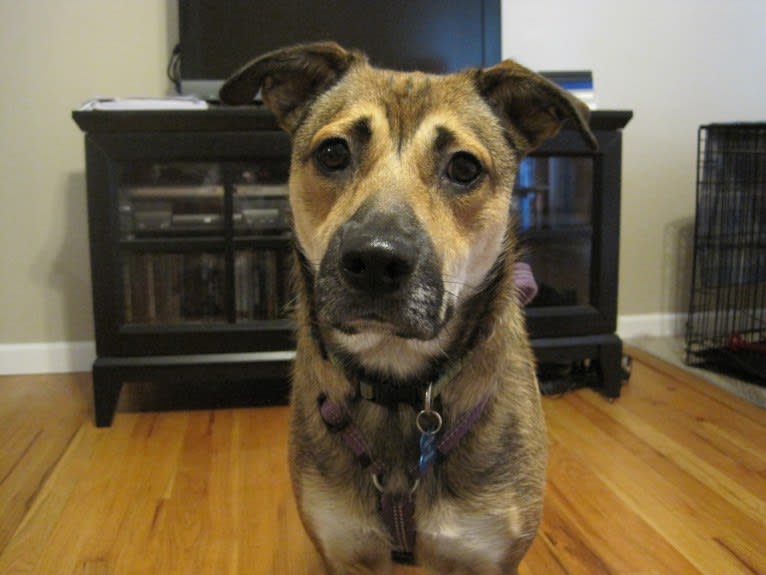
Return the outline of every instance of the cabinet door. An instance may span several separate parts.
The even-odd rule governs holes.
[[[289,158],[263,158],[244,163],[229,166],[232,214],[233,278],[234,307],[232,317],[238,324],[247,325],[253,323],[286,319],[290,287],[289,276],[292,263],[289,201],[287,182],[289,170]]]
[[[89,201],[94,299],[98,351],[100,355],[156,355],[284,350],[292,348],[291,326],[286,318],[290,238],[286,189],[289,161],[289,141],[280,134],[181,134],[99,136],[98,145],[88,145]]]
[[[583,306],[591,304],[591,273],[593,230],[592,208],[593,200],[593,157],[527,157],[521,164],[517,185],[514,191],[514,204],[518,211],[519,225],[524,246],[524,258],[532,269],[539,287],[538,295],[529,305],[533,307]]]
[[[225,200],[224,184],[220,164],[208,162],[164,162],[134,161],[119,164],[117,171],[117,190],[119,221],[120,302],[121,324],[129,326],[151,325],[200,324],[226,321]]]
[[[528,326],[532,337],[552,337],[612,333],[616,327],[617,271],[619,236],[620,152],[620,133],[611,131],[596,131],[600,149],[595,153],[586,149],[575,133],[564,131],[555,139],[521,163],[513,197],[524,259],[531,267],[539,287],[538,293],[527,309]]]

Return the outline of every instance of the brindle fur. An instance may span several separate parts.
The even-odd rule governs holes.
[[[546,461],[546,438],[533,360],[511,272],[519,256],[510,201],[517,168],[522,156],[556,133],[568,118],[590,143],[595,141],[587,126],[587,109],[556,87],[511,60],[485,70],[475,69],[444,76],[373,69],[362,54],[326,42],[278,50],[252,62],[228,80],[221,93],[223,102],[247,104],[260,89],[265,103],[293,138],[290,196],[296,242],[297,350],[291,400],[289,456],[294,490],[302,521],[331,574],[374,574],[391,572],[389,536],[377,513],[378,495],[371,479],[337,434],[330,433],[320,417],[316,401],[321,392],[347,407],[368,440],[375,458],[389,465],[386,488],[408,489],[404,471],[419,457],[414,408],[404,403],[391,408],[363,400],[349,401],[358,372],[407,386],[435,375],[455,356],[469,359],[439,397],[446,430],[485,396],[491,397],[486,410],[457,448],[425,478],[415,492],[418,562],[439,575],[494,575],[514,573],[536,534],[541,515]],[[428,265],[438,270],[437,282],[424,271],[415,289],[429,315],[393,299],[384,321],[354,320],[354,299],[344,299],[343,284],[322,268],[332,266],[340,230],[369,213],[394,218],[403,212],[428,241]],[[458,189],[444,177],[445,167],[452,153],[463,150],[477,156],[487,171],[481,182],[468,189]],[[314,151],[326,138],[343,138],[351,148],[352,164],[343,174],[326,175],[317,166]],[[396,334],[405,324],[410,335]]]

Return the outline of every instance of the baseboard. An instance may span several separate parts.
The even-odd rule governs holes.
[[[617,331],[622,339],[627,339],[642,336],[655,336],[659,337],[680,336],[684,334],[687,315],[679,313],[657,313],[655,314],[623,315],[618,316]]]
[[[81,372],[90,371],[96,356],[94,341],[81,341],[79,342],[51,342],[16,344],[0,344],[0,375]],[[640,315],[623,315],[618,318],[617,333],[624,339],[642,336],[674,336],[683,335],[686,314],[642,314]]]
[[[0,344],[0,375],[84,372],[89,371],[96,356],[95,341],[81,341],[79,342],[50,342],[15,344]]]

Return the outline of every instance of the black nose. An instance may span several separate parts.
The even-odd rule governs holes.
[[[373,295],[381,295],[393,293],[403,286],[414,271],[416,260],[416,250],[404,242],[389,238],[371,237],[357,237],[348,241],[344,241],[340,261],[341,272],[344,279],[351,288],[363,291]]]

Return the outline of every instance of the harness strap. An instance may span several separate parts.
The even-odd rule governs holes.
[[[454,426],[440,437],[436,445],[438,456],[429,460],[425,466],[415,466],[410,470],[410,474],[414,477],[418,478],[423,476],[428,471],[438,462],[444,459],[450,452],[454,450],[462,439],[469,431],[484,411],[489,400],[489,396],[487,396],[469,411],[463,413],[456,421]]]
[[[381,494],[380,501],[380,513],[392,539],[392,559],[399,563],[414,563],[414,556],[416,533],[414,517],[414,500],[411,494],[396,494],[386,491]]]
[[[414,485],[409,493],[395,493],[385,490],[379,481],[379,477],[384,475],[387,469],[386,465],[374,459],[369,443],[353,420],[345,407],[329,399],[325,394],[321,394],[318,399],[320,415],[331,433],[337,433],[365,469],[369,469],[376,487],[380,493],[379,508],[381,517],[389,532],[392,543],[392,558],[399,563],[414,563],[414,555],[416,532],[414,516],[415,509],[413,495],[422,477],[456,448],[459,443],[479,418],[488,404],[488,396],[458,418],[453,427],[436,442],[437,457],[430,458],[426,465],[415,464],[407,472]]]
[[[375,477],[385,473],[387,467],[373,459],[370,447],[361,431],[353,422],[347,410],[337,403],[332,401],[323,393],[318,399],[320,414],[330,432],[339,434],[342,439],[351,450],[364,469],[369,469]]]

